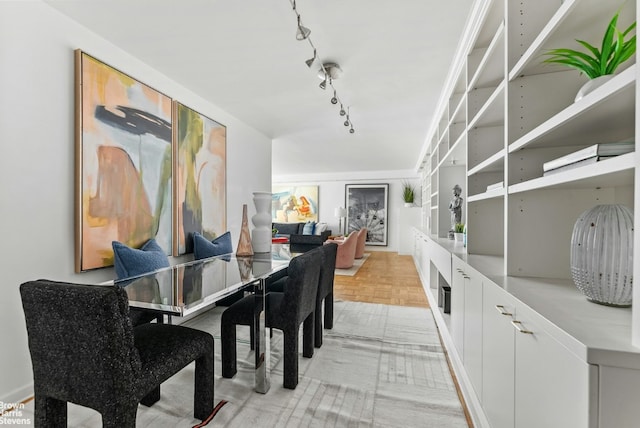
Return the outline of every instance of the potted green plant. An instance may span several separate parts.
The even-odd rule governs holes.
[[[455,241],[463,242],[464,227],[464,223],[456,223],[454,227],[454,237]]]
[[[576,97],[576,101],[603,84],[611,78],[619,66],[633,56],[636,50],[636,34],[625,40],[636,26],[635,20],[626,30],[620,31],[617,27],[619,12],[613,16],[609,23],[603,37],[600,50],[585,41],[576,39],[579,44],[586,48],[588,52],[584,52],[565,48],[550,50],[544,54],[550,57],[543,62],[559,64],[576,69],[585,74],[590,80],[581,88]]]
[[[409,207],[413,206],[414,202],[415,194],[415,188],[410,182],[406,181],[402,183],[402,197],[406,207]]]

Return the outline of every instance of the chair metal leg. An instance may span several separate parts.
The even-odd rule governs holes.
[[[59,400],[39,394],[35,394],[35,417],[34,426],[39,427],[47,428],[66,427],[67,425],[67,402]]]
[[[254,326],[249,326],[250,328],[250,341],[249,339],[250,345],[250,350],[255,350],[255,334],[256,328],[255,330]],[[259,330],[259,325],[258,328]]]

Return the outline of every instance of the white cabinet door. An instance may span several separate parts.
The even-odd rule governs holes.
[[[515,428],[561,427],[566,428],[589,428],[589,367],[587,363],[576,356],[553,338],[544,330],[545,320],[529,308],[518,302],[516,307],[515,334]]]
[[[461,261],[456,257],[452,257],[452,264],[451,299],[451,335],[458,354],[461,360],[463,360],[464,327],[465,305],[465,291],[464,286],[466,274],[464,274],[463,268],[466,268],[466,264]]]
[[[464,288],[463,350],[464,348],[463,362],[464,366],[475,390],[478,398],[482,403],[482,353],[483,333],[482,329],[483,323],[482,314],[483,310],[482,306],[483,300],[483,283],[481,275],[476,271],[467,266],[463,269]]]
[[[398,213],[397,217],[398,221],[397,225],[398,229],[398,254],[412,254],[414,227],[418,226],[420,222],[420,207],[402,207]]]
[[[514,428],[514,385],[515,331],[511,323],[512,316],[515,312],[515,299],[500,287],[489,281],[483,281],[483,324],[482,359],[483,363],[482,404],[483,408],[492,428]]]
[[[419,243],[421,247],[421,257],[420,261],[421,267],[421,271],[424,277],[428,279],[430,278],[430,266],[431,262],[430,255],[430,248],[431,244],[426,237],[422,237]]]

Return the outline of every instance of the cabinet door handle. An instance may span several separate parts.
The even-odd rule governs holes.
[[[501,315],[510,316],[514,315],[513,314],[509,312],[506,311],[503,305],[496,305],[495,307]]]
[[[464,279],[470,279],[470,277],[463,273],[462,275]]]
[[[533,334],[533,332],[529,330],[526,330],[522,325],[521,321],[515,320],[514,319],[511,323],[520,333],[527,334]]]

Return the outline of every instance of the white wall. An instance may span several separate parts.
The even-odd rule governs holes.
[[[0,298],[0,323],[2,327],[0,401],[14,402],[32,394],[32,375],[24,320],[18,288],[22,282],[42,278],[76,282],[95,283],[114,278],[112,268],[78,274],[74,273],[74,52],[77,47],[227,126],[227,213],[228,225],[236,245],[241,223],[242,203],[248,203],[250,217],[254,212],[250,192],[257,190],[271,190],[271,140],[223,111],[75,23],[40,1],[0,1],[0,210],[2,246],[0,271],[3,275]]]
[[[389,204],[388,217],[389,221],[388,228],[387,246],[367,246],[368,250],[390,251],[397,252],[399,248],[399,235],[402,229],[400,211],[405,206],[402,197],[402,181],[408,181],[415,185],[416,191],[415,205],[421,206],[420,178],[412,170],[390,170],[388,171],[373,171],[344,173],[292,175],[279,175],[272,178],[273,184],[302,185],[319,185],[319,216],[318,221],[327,223],[332,232],[337,234],[339,222],[334,215],[335,208],[339,206],[346,207],[345,190],[345,184],[389,184]],[[341,224],[344,231],[344,218]]]

